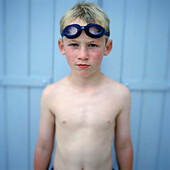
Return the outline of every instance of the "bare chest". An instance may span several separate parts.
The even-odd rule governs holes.
[[[56,121],[59,126],[64,126],[73,130],[79,128],[87,127],[90,128],[90,127],[95,128],[105,128],[112,125],[114,122],[116,117],[120,110],[118,105],[116,101],[109,95],[102,96],[104,95],[86,96],[81,95],[77,96],[71,96],[65,95],[60,98],[60,99],[53,103],[52,110],[56,117]]]

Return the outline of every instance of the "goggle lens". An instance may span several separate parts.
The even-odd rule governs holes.
[[[97,26],[92,26],[89,28],[89,32],[92,34],[97,35],[102,33],[103,32],[101,28]]]
[[[69,35],[73,35],[77,33],[78,31],[76,27],[72,26],[71,26],[66,29],[65,30],[65,34]]]
[[[64,36],[70,39],[75,38],[76,38],[80,35],[82,30],[85,30],[86,34],[90,37],[95,38],[99,38],[103,36],[104,35],[108,36],[110,35],[108,31],[107,33],[106,30],[101,26],[97,24],[89,24],[85,26],[81,26],[77,24],[71,24],[73,25],[69,25],[64,28],[61,34],[63,38],[63,36]]]

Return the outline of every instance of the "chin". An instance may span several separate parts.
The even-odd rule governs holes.
[[[87,78],[90,77],[96,73],[94,72],[89,72],[81,71],[77,73],[77,75],[83,78]]]
[[[88,73],[78,73],[78,74],[80,77],[84,77],[85,78],[90,76],[90,74]]]

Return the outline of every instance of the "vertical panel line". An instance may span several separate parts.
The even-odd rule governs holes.
[[[28,49],[27,62],[27,74],[29,77],[31,73],[30,72],[30,68],[31,64],[30,66],[31,62],[31,0],[28,0],[28,43],[27,41],[28,45]]]
[[[123,81],[123,77],[124,63],[124,58],[125,52],[124,54],[125,48],[125,36],[126,24],[126,20],[127,8],[127,4],[126,0],[124,2],[124,11],[123,9],[124,12],[123,17],[123,21],[122,36],[122,43],[121,50],[122,48],[121,52],[122,50],[121,57],[121,64],[120,67],[121,65],[120,74],[120,80],[121,84]]]
[[[55,47],[56,38],[55,40],[55,34],[56,30],[55,32],[56,27],[55,27],[56,13],[56,0],[53,0],[53,31],[52,35],[53,37],[52,52],[52,68],[51,72],[52,70],[51,77],[51,81],[50,79],[51,83],[50,81],[51,84],[54,80],[54,73],[55,69],[54,71],[55,61],[55,50],[56,52]]]
[[[156,156],[155,165],[154,169],[160,168],[159,167],[160,153],[162,138],[162,133],[163,135],[162,131],[163,129],[163,125],[165,114],[165,103],[166,99],[165,101],[166,97],[166,92],[163,92],[163,97],[161,105],[161,110],[162,112],[160,120],[160,125],[158,135],[160,140],[158,142],[157,152]]]
[[[165,80],[168,80],[168,73],[170,73],[170,69],[169,71],[170,67],[170,47],[169,49],[170,45],[170,26],[168,25],[169,26],[168,33],[168,39],[167,52],[166,63],[166,67],[165,71],[166,69],[165,74]],[[170,75],[169,74],[169,76],[170,76]]]
[[[7,89],[5,85],[4,87],[4,108],[5,120],[4,124],[5,122],[5,132],[6,130],[5,135],[5,158],[6,170],[8,170],[8,152],[9,154],[8,150],[9,146],[8,148],[8,123],[7,108]]]
[[[141,98],[140,107],[139,111],[140,109],[139,116],[139,123],[138,132],[137,143],[136,147],[137,145],[136,151],[136,155],[140,155],[139,154],[140,139],[141,135],[142,123],[143,110],[144,100],[144,92],[142,89],[141,94]],[[138,169],[138,166],[139,160],[138,156],[136,158],[136,162],[134,163],[135,165],[134,169]]]
[[[4,91],[3,95],[4,99],[4,113],[5,117],[4,115],[5,120],[4,122],[5,130],[5,134],[4,139],[5,137],[4,141],[5,139],[5,162],[6,170],[10,169],[8,167],[8,152],[9,154],[8,150],[9,146],[8,148],[8,123],[7,108],[7,90],[6,86],[3,87]],[[3,0],[3,18],[2,16],[3,20],[3,50],[4,48],[3,53],[4,53],[3,56],[3,60],[4,64],[3,69],[3,79],[6,75],[6,2],[7,1]]]
[[[31,108],[30,103],[30,87],[28,87],[27,94],[28,94],[27,98],[28,96],[27,102],[28,100],[27,109],[28,111],[27,112],[28,126],[28,142],[27,140],[28,144],[28,170],[31,169],[32,169],[31,166],[31,141],[30,126],[30,106]]]
[[[2,16],[3,20],[3,36],[2,34],[3,38],[3,50],[4,48],[3,53],[4,53],[3,56],[3,63],[4,61],[3,70],[3,76],[6,76],[6,2],[7,1],[3,0],[3,18]]]
[[[28,56],[27,61],[28,61],[27,66],[27,74],[29,78],[31,75],[31,68],[30,70],[31,64],[31,0],[28,0],[28,54],[27,58]],[[31,141],[30,126],[30,106],[31,108],[30,103],[30,93],[31,91],[29,86],[27,89],[27,102],[28,100],[27,109],[27,117],[28,123],[27,121],[28,125],[27,124],[28,132],[28,147],[27,145],[28,149],[28,170],[31,169],[32,169],[31,166]]]
[[[150,12],[151,8],[151,4],[150,0],[148,0],[147,9],[147,15],[146,28],[145,43],[144,52],[144,57],[143,55],[144,59],[143,63],[144,61],[143,68],[143,75],[142,79],[145,80],[146,78],[147,73],[146,70],[147,57],[148,53],[148,44],[149,30],[150,16],[151,15]]]

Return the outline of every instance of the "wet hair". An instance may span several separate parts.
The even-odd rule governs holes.
[[[71,22],[77,19],[83,20],[81,21],[88,23],[86,24],[93,23],[98,24],[105,28],[107,32],[110,32],[110,21],[108,17],[104,11],[97,5],[93,3],[82,2],[77,4],[68,10],[63,16],[60,21],[60,34],[64,28]]]

